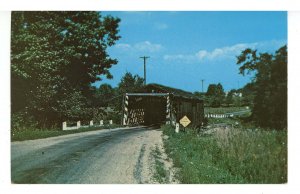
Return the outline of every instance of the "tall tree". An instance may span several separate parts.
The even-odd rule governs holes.
[[[222,103],[224,100],[225,95],[223,87],[220,83],[216,84],[210,84],[208,87],[206,95],[207,98],[206,98],[209,102],[210,106],[215,107],[220,107]]]
[[[119,39],[118,30],[119,19],[108,16],[103,18],[99,12],[12,12],[11,43],[11,54],[12,114],[25,109],[37,119],[41,123],[55,122],[68,116],[64,111],[75,109],[79,103],[81,108],[86,102],[86,98],[90,91],[90,84],[101,79],[99,75],[104,75],[109,78],[113,78],[109,71],[111,66],[117,64],[117,60],[110,58],[106,50],[111,46]],[[70,98],[74,100],[65,104]]]
[[[119,92],[122,93],[136,92],[140,91],[143,86],[144,79],[137,75],[133,75],[129,72],[126,72],[124,76],[121,78],[121,82],[119,83],[118,88]]]
[[[141,92],[144,86],[144,79],[138,75],[133,75],[129,72],[126,72],[124,76],[121,79],[121,80],[116,89],[118,91],[116,91],[118,98],[115,98],[115,104],[116,110],[122,111],[122,103],[121,105],[123,95],[126,93]]]
[[[267,53],[259,53],[258,55],[256,50],[247,49],[242,52],[240,56],[237,57],[237,64],[240,65],[240,73],[244,75],[246,71],[247,73],[254,72],[255,74],[253,81],[255,93],[253,104],[253,118],[256,123],[261,126],[265,127],[269,127],[278,129],[282,129],[287,127],[287,46],[282,46],[274,55]]]

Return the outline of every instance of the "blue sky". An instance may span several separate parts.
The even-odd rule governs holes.
[[[120,18],[121,22],[119,27],[122,38],[112,47],[108,50],[111,57],[119,60],[118,64],[112,67],[110,71],[114,77],[111,81],[104,78],[101,82],[97,82],[96,86],[107,82],[115,88],[126,71],[143,76],[143,62],[140,56],[151,56],[147,63],[147,83],[157,83],[193,92],[202,90],[201,83],[201,79],[204,79],[204,91],[206,91],[209,84],[216,83],[221,83],[226,91],[243,86],[251,80],[251,76],[244,77],[238,73],[238,65],[236,65],[236,57],[243,49],[248,48],[256,49],[260,52],[273,52],[283,45],[287,43],[287,12],[194,12],[190,11],[186,12],[181,11],[177,12],[102,12],[102,15],[112,15]]]

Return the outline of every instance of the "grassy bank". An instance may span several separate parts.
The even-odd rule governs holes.
[[[19,131],[15,130],[11,132],[11,141],[18,141],[31,140],[45,138],[59,136],[64,135],[77,133],[91,131],[104,129],[115,128],[120,127],[120,125],[114,124],[112,125],[105,125],[100,127],[96,127],[82,128],[75,130],[70,130],[64,131],[57,129],[56,130],[54,129],[48,130],[50,129],[28,129]]]
[[[178,177],[182,183],[287,183],[287,131],[271,131],[238,129],[234,128],[230,129],[221,129],[209,135],[207,134],[197,135],[193,132],[188,130],[184,134],[183,132],[176,134],[170,126],[163,126],[163,130],[164,134],[170,137],[164,140],[164,144],[169,157],[173,158],[174,166],[180,169]]]

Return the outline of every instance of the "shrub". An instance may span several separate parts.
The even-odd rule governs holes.
[[[38,124],[37,123],[34,119],[33,116],[28,115],[26,111],[20,111],[20,112],[12,114],[11,119],[11,126],[12,132],[21,131],[25,130],[29,128],[30,129],[36,128]]]

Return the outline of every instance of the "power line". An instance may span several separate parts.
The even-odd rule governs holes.
[[[142,56],[144,57],[139,57],[142,58],[144,61],[144,85],[146,85],[146,60],[151,57],[147,56]]]

